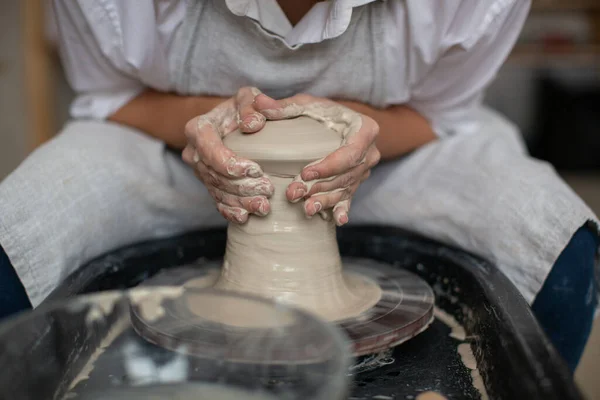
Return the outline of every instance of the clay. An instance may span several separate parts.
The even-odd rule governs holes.
[[[180,297],[184,293],[184,289],[181,287],[166,287],[162,288],[155,288],[151,290],[141,288],[137,288],[129,292],[129,297],[131,302],[138,307],[142,316],[146,321],[153,322],[165,315],[165,311],[162,305],[163,301],[167,299],[174,299]]]
[[[242,297],[226,297],[217,295],[213,296],[205,292],[201,292],[195,295],[193,290],[186,292],[186,302],[190,311],[203,319],[219,323],[231,327],[272,329],[273,328],[284,328],[293,324],[295,320],[293,313],[281,308],[274,310],[270,303],[264,303],[256,301],[247,301]],[[218,276],[208,276],[208,277],[194,279],[188,282],[184,287],[193,288],[200,288],[214,286]]]
[[[470,343],[462,343],[457,347],[457,351],[460,356],[463,363],[471,372],[473,386],[480,392],[482,400],[487,400],[488,396],[485,385],[477,367],[477,362],[472,350]],[[439,320],[446,325],[451,328],[451,332],[449,336],[458,340],[462,341],[466,340],[466,334],[465,330],[456,320],[452,315],[448,314],[436,307],[434,311],[435,318]],[[428,399],[435,400],[435,397],[417,397],[417,399]]]
[[[277,119],[298,117],[299,116],[307,116],[314,120],[319,122],[329,129],[337,133],[341,140],[342,145],[346,143],[348,139],[358,132],[362,126],[362,119],[361,115],[346,107],[333,103],[314,103],[302,105],[292,103],[281,109],[277,110],[262,110],[263,114],[270,118]]]
[[[482,400],[486,400],[489,398],[487,392],[485,385],[477,367],[477,362],[471,347],[470,343],[464,343],[459,345],[457,351],[461,357],[462,362],[467,368],[471,370],[471,374],[473,386],[480,392]]]
[[[267,122],[262,130],[254,134],[244,134],[239,131],[235,131],[225,137],[223,141],[226,146],[236,153],[236,155],[257,162],[264,173],[273,176],[284,176],[292,178],[299,174],[303,167],[327,156],[340,147],[342,140],[339,134],[327,128],[319,122],[307,117],[300,117],[288,120],[274,121]]]
[[[436,392],[431,391],[427,391],[420,394],[416,397],[416,400],[446,400],[448,399],[444,396]]]
[[[451,328],[451,332],[449,336],[460,341],[464,341],[466,338],[466,334],[465,330],[456,320],[452,315],[446,313],[440,309],[436,307],[434,310],[434,314],[435,318],[439,320],[446,325]]]
[[[246,224],[229,224],[226,252],[220,277],[213,287],[261,296],[296,306],[331,321],[339,321],[355,317],[376,304],[381,297],[381,289],[371,279],[354,274],[343,274],[341,259],[337,244],[335,225],[329,209],[327,218],[306,218],[302,203],[293,204],[287,200],[285,193],[287,187],[306,165],[321,159],[336,150],[342,144],[342,136],[307,116],[293,119],[267,122],[262,130],[254,134],[243,134],[237,131],[226,136],[223,143],[239,156],[256,161],[275,186],[275,192],[271,199],[271,211],[266,217],[250,216]]]
[[[156,320],[163,316],[165,312],[161,304],[166,299],[172,299],[181,296],[184,291],[183,287],[167,287],[163,288],[155,288],[151,290],[147,289],[139,288],[133,290],[128,293],[129,298],[132,303],[140,308],[140,311],[148,321],[152,321]],[[89,379],[89,374],[93,371],[95,362],[115,340],[122,333],[130,326],[128,318],[121,319],[114,324],[78,375],[70,384],[69,390],[72,390],[79,382]],[[94,296],[94,302],[86,317],[86,323],[89,324],[105,319],[111,314],[118,301],[122,298],[121,293],[102,293]]]
[[[464,365],[471,370],[477,369],[477,364],[476,360],[469,343],[464,343],[459,345],[457,350],[461,358]]]
[[[263,393],[256,391],[238,389],[232,386],[219,385],[215,384],[204,384],[180,383],[171,385],[152,385],[137,387],[124,387],[110,388],[105,391],[87,394],[85,398],[92,400],[162,400],[167,399],[190,400],[237,400],[241,399],[252,400],[276,400],[277,398],[267,393]],[[75,397],[65,397],[65,399],[70,398],[77,398]]]
[[[72,391],[79,383],[88,379],[94,368],[95,363],[98,359],[115,340],[130,326],[128,318],[122,318],[116,322],[112,328],[108,332],[98,347],[90,357],[88,361],[79,373],[71,383],[69,387],[68,391]]]
[[[481,400],[489,400],[489,398],[483,379],[480,374],[478,369],[476,369],[471,371],[472,382],[474,387],[478,390],[481,395]]]
[[[110,292],[106,293],[101,293],[94,295],[94,302],[92,303],[86,316],[86,324],[92,324],[97,321],[101,321],[108,317],[112,312],[116,304],[122,297],[121,293],[115,292]]]

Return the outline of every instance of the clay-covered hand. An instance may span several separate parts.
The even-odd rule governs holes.
[[[224,146],[222,139],[228,134],[239,128],[243,132],[252,133],[264,128],[265,117],[256,110],[254,100],[261,92],[255,88],[241,88],[235,96],[216,107],[208,113],[194,118],[187,123],[185,129],[187,144],[182,154],[183,160],[195,169],[195,173],[204,184],[216,202],[218,211],[228,220],[235,223],[245,223],[250,213],[262,216],[267,215],[271,209],[268,198],[272,196],[275,188],[257,163],[237,156],[231,150]]]
[[[262,94],[256,97],[255,108],[272,121],[303,116],[308,116],[321,122],[331,129],[340,134],[342,140],[340,148],[325,158],[306,166],[298,177],[288,187],[286,194],[288,200],[295,202],[305,198],[304,206],[306,215],[310,217],[318,213],[325,215],[323,211],[332,208],[336,224],[340,226],[347,223],[352,197],[360,184],[370,176],[370,170],[380,161],[380,154],[375,145],[375,140],[379,132],[379,125],[372,119],[331,100],[301,94],[282,100],[274,100]]]

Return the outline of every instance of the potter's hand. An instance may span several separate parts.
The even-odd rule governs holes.
[[[235,96],[227,100],[208,113],[194,118],[187,123],[185,129],[187,144],[182,155],[183,160],[195,169],[195,173],[205,185],[216,202],[218,211],[229,221],[239,223],[246,223],[249,213],[264,216],[270,211],[269,197],[273,194],[274,188],[257,163],[237,156],[223,144],[222,138],[238,128],[243,132],[252,133],[261,129],[265,123],[265,117],[255,109],[254,99],[261,92],[254,88],[241,88]]]
[[[348,222],[348,214],[352,197],[358,187],[370,174],[370,169],[379,162],[380,154],[375,145],[375,140],[379,131],[379,126],[373,119],[349,109],[333,101],[304,94],[277,101],[261,94],[256,97],[255,108],[272,121],[297,117],[302,115],[314,118],[341,135],[342,141],[340,148],[325,158],[305,167],[301,173],[287,189],[286,194],[288,200],[295,202],[305,198],[304,209],[309,217],[333,207],[333,215],[337,225],[341,226]]]

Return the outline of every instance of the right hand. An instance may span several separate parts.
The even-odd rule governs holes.
[[[222,139],[228,134],[239,128],[244,133],[254,133],[263,128],[267,119],[255,109],[254,98],[262,92],[255,88],[246,87],[239,90],[236,95],[222,103],[208,113],[194,118],[187,123],[185,129],[187,144],[182,154],[183,160],[194,169],[197,176],[204,184],[216,202],[218,210],[228,221],[241,224],[246,222],[250,213],[265,217],[270,211],[269,198],[273,195],[274,189],[273,185],[257,163],[237,156],[234,152],[224,146]]]

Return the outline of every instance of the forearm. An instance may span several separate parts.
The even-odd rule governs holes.
[[[418,113],[409,107],[402,105],[392,106],[385,109],[377,109],[362,103],[347,101],[339,101],[343,105],[372,118],[379,124],[380,132],[376,142],[377,147],[381,154],[383,160],[388,160],[397,158],[414,150],[438,138],[433,131],[428,121]]]
[[[135,128],[166,143],[170,146],[182,150],[186,144],[186,139],[184,135],[184,127],[187,122],[198,115],[205,114],[226,99],[217,97],[191,96],[182,96],[174,94],[163,93],[148,89],[130,101],[108,118],[111,121]]]
[[[118,110],[107,119],[135,128],[166,143],[170,146],[181,150],[187,143],[183,132],[186,123],[196,116],[207,113],[225,100],[224,98],[204,96],[183,96],[147,89]],[[381,130],[376,142],[383,159],[393,159],[401,156],[437,138],[427,120],[411,108],[402,105],[394,106],[384,109],[377,109],[362,103],[349,101],[338,101],[343,105],[372,118],[379,124]]]

